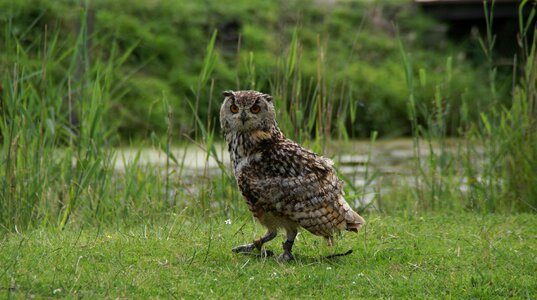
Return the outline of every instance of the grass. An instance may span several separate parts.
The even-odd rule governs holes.
[[[203,218],[212,206],[211,215],[231,217],[242,212],[244,208],[230,171],[221,163],[222,174],[215,177],[204,176],[194,179],[184,176],[184,156],[174,156],[170,150],[173,143],[196,144],[205,150],[207,159],[211,156],[219,161],[226,151],[218,151],[215,146],[220,138],[217,113],[221,99],[215,85],[220,58],[217,50],[218,32],[214,30],[207,44],[192,98],[186,95],[179,106],[164,93],[150,104],[149,110],[156,110],[166,129],[164,137],[154,131],[143,143],[129,144],[135,148],[155,147],[167,155],[166,167],[142,166],[135,160],[126,163],[126,169],[120,175],[113,169],[114,162],[123,159],[116,152],[115,146],[124,144],[115,131],[119,128],[106,121],[113,111],[114,99],[126,92],[114,72],[128,62],[135,48],[127,51],[111,43],[107,57],[89,57],[89,26],[85,26],[90,10],[80,9],[80,28],[75,42],[67,47],[61,43],[61,32],[53,30],[29,45],[17,35],[16,23],[6,22],[4,32],[3,68],[1,83],[0,158],[0,231],[17,231],[44,226],[64,228],[71,223],[86,226],[121,224],[134,224],[143,220],[157,220],[168,212],[179,212],[186,208]],[[523,55],[514,59],[511,97],[488,103],[486,96],[503,97],[495,81],[499,80],[494,64],[489,63],[489,91],[477,98],[481,106],[493,104],[492,108],[477,113],[470,108],[469,100],[463,100],[461,107],[454,101],[453,79],[460,77],[456,61],[450,56],[445,58],[441,76],[426,68],[417,67],[421,57],[406,46],[404,38],[397,38],[401,62],[398,67],[405,77],[408,114],[415,150],[413,181],[390,190],[388,195],[377,188],[376,200],[383,197],[385,212],[394,213],[401,207],[410,212],[443,211],[510,212],[535,212],[537,208],[537,136],[535,112],[537,107],[537,66],[535,53],[537,39],[521,42]],[[353,95],[360,86],[348,83],[337,88],[331,85],[327,49],[319,39],[316,46],[306,52],[307,40],[300,37],[301,27],[297,27],[290,38],[287,50],[274,58],[278,61],[271,76],[259,78],[254,60],[249,62],[247,75],[242,76],[237,66],[237,84],[244,88],[263,88],[275,97],[279,124],[287,135],[316,152],[326,153],[327,141],[333,139],[341,145],[349,142],[353,136],[351,124],[360,121],[358,102]],[[452,151],[446,142],[449,137],[449,114],[461,114],[456,151]],[[174,122],[187,113],[193,120],[190,130],[193,135],[179,135]],[[495,37],[489,32],[481,41],[488,63],[492,60]],[[352,203],[366,191],[366,187],[357,187],[348,182],[347,193]],[[527,38],[532,14],[529,20],[520,20],[521,39]],[[316,70],[313,77],[304,77],[303,70],[314,65]],[[377,131],[370,131],[371,142],[383,138]],[[372,171],[365,180],[369,185],[378,174]],[[305,58],[313,50],[315,62],[309,64]],[[428,97],[431,83],[435,92],[433,97]],[[464,183],[469,187],[465,192],[459,188]],[[197,185],[192,193],[192,181]]]
[[[362,132],[358,95],[390,78],[397,82],[398,105],[406,106],[405,122],[411,130],[415,154],[411,182],[403,182],[388,189],[368,187],[382,175],[365,165],[365,186],[356,186],[346,178],[349,203],[372,189],[379,204],[366,211],[368,226],[357,235],[346,234],[335,249],[326,248],[320,239],[302,232],[295,248],[297,262],[281,265],[274,260],[232,255],[230,247],[249,241],[263,233],[252,221],[231,174],[220,158],[228,152],[219,148],[218,109],[220,102],[218,79],[222,72],[218,31],[212,31],[192,91],[177,99],[163,87],[145,110],[162,124],[164,135],[156,131],[140,143],[124,142],[116,131],[122,126],[114,122],[116,98],[144,99],[132,95],[115,73],[141,54],[135,46],[110,43],[106,56],[90,56],[88,11],[80,9],[80,30],[70,44],[64,45],[61,32],[52,28],[34,42],[15,33],[19,30],[10,15],[4,29],[0,87],[0,295],[8,297],[214,297],[280,298],[305,296],[329,298],[388,297],[404,298],[415,297],[535,298],[537,294],[534,276],[537,229],[537,212],[537,90],[537,39],[520,41],[522,55],[514,58],[511,96],[500,93],[500,77],[492,56],[495,38],[490,31],[481,41],[488,67],[488,91],[476,88],[478,107],[492,106],[477,112],[470,94],[460,93],[464,70],[452,56],[443,57],[441,73],[420,63],[426,58],[408,48],[404,38],[390,40],[390,54],[398,49],[401,60],[393,79],[394,65],[363,69],[365,76],[375,82],[358,83],[344,80],[333,86],[333,76],[351,77],[353,50],[347,53],[349,67],[334,75],[328,68],[340,68],[327,58],[332,48],[320,38],[304,37],[300,26],[292,33],[268,72],[257,52],[238,55],[236,68],[228,78],[242,88],[259,88],[275,96],[279,123],[285,133],[305,146],[323,154],[329,145],[336,148],[352,147],[351,138]],[[205,159],[216,158],[222,173],[211,176],[205,164],[202,176],[192,178],[184,167],[187,155],[170,151],[175,143],[200,146],[205,152]],[[144,146],[157,149],[167,157],[164,167],[140,164],[139,157]],[[115,147],[126,145],[139,151],[134,160],[127,161]],[[388,137],[368,128],[371,144],[367,159],[375,155],[376,140]],[[354,249],[352,256],[325,261],[319,256]],[[521,39],[527,39],[531,20],[520,20]],[[373,94],[371,106],[383,107],[385,98]],[[116,172],[114,163],[123,159],[125,168]],[[280,253],[279,240],[268,246]],[[489,19],[494,9],[485,5]],[[177,124],[189,124],[188,133]],[[31,26],[23,32],[34,34]]]
[[[534,6],[526,19],[521,13],[529,1],[522,1],[519,6],[520,36],[519,40],[521,57],[514,56],[511,83],[511,95],[507,97],[498,94],[498,68],[494,62],[494,48],[496,37],[491,30],[494,17],[494,2],[483,1],[483,7],[487,27],[486,36],[478,41],[484,53],[488,67],[488,80],[489,92],[474,100],[479,108],[478,114],[480,119],[477,123],[469,119],[468,99],[464,96],[459,106],[450,100],[452,96],[453,62],[452,57],[447,57],[444,78],[436,84],[434,96],[430,101],[432,105],[424,106],[419,92],[425,84],[428,71],[420,68],[418,76],[414,70],[412,54],[404,49],[403,43],[399,39],[399,48],[408,91],[408,113],[411,125],[415,156],[414,184],[411,195],[420,210],[457,209],[469,209],[485,212],[537,211],[537,147],[536,113],[537,95],[534,88],[537,84],[537,62],[535,54],[537,47],[537,29],[534,28],[533,40],[528,40],[528,32],[536,11]],[[459,111],[461,122],[458,130],[462,138],[455,152],[450,150],[447,144],[449,122],[448,115],[455,111]],[[461,192],[459,188],[465,182],[470,182],[470,192]],[[421,150],[426,150],[427,154],[423,155]],[[463,199],[462,203],[453,199]]]
[[[0,159],[0,229],[10,231],[47,226],[65,228],[70,222],[87,225],[136,223],[141,220],[158,219],[169,211],[178,212],[187,207],[201,216],[213,205],[221,208],[214,215],[232,216],[241,212],[241,198],[234,186],[234,179],[224,165],[220,164],[222,175],[214,177],[205,176],[197,181],[196,192],[189,192],[192,180],[183,176],[183,161],[170,152],[172,143],[198,143],[211,156],[219,161],[224,152],[218,152],[215,146],[220,138],[217,111],[221,100],[215,87],[219,57],[217,49],[218,32],[214,30],[207,44],[192,97],[185,96],[179,106],[164,93],[149,105],[149,110],[156,110],[166,129],[165,136],[154,133],[135,148],[155,147],[168,156],[166,169],[139,165],[137,160],[128,162],[124,174],[118,175],[113,168],[114,162],[120,159],[114,147],[123,143],[115,131],[119,128],[106,121],[117,98],[126,91],[114,72],[128,62],[135,48],[126,51],[112,42],[106,56],[90,57],[88,20],[91,10],[79,9],[79,33],[68,47],[62,44],[62,32],[53,29],[40,39],[30,42],[15,34],[18,26],[9,15],[5,24],[1,82]],[[499,80],[492,59],[495,37],[489,32],[481,41],[489,67],[489,91],[477,98],[483,106],[493,104],[493,108],[475,113],[465,99],[460,107],[453,100],[457,60],[446,56],[441,76],[428,69],[416,67],[419,56],[407,49],[403,38],[397,38],[401,63],[398,67],[405,78],[408,114],[415,150],[414,182],[391,191],[391,203],[408,202],[406,210],[414,212],[445,210],[487,212],[533,212],[537,211],[537,136],[535,112],[537,107],[537,66],[535,53],[537,39],[521,42],[523,55],[514,60],[511,97],[488,103],[486,96],[503,97],[495,81]],[[315,47],[307,44],[307,40],[300,37],[301,27],[297,27],[291,36],[286,50],[275,58],[278,62],[270,75],[260,78],[254,60],[250,61],[248,74],[242,76],[237,65],[237,84],[244,88],[263,88],[275,97],[279,124],[287,135],[316,152],[325,153],[326,141],[332,139],[344,144],[350,141],[354,124],[360,120],[355,93],[361,86],[348,83],[338,87],[331,85],[327,47],[318,39]],[[462,116],[458,127],[460,142],[455,153],[447,147],[449,115],[460,111]],[[192,119],[191,135],[178,135],[175,121],[187,113]],[[358,198],[366,189],[347,184],[347,194]],[[521,39],[527,38],[532,14],[529,20],[520,20]],[[312,77],[304,77],[303,70],[313,65],[316,71]],[[377,131],[370,131],[371,141],[382,138]],[[316,58],[311,64],[304,58],[312,52]],[[459,188],[464,181],[468,183],[468,192]],[[428,97],[431,83],[435,92],[433,97]],[[371,173],[366,183],[377,174]],[[33,33],[31,25],[25,32]]]
[[[280,264],[273,258],[264,259],[230,253],[231,247],[251,240],[262,233],[260,226],[255,226],[247,214],[227,225],[224,218],[204,220],[186,218],[182,215],[171,216],[165,221],[148,223],[130,227],[108,227],[89,229],[69,228],[62,232],[43,228],[19,234],[11,233],[1,238],[0,267],[0,297],[30,298],[34,297],[135,298],[155,297],[176,298],[347,298],[444,298],[535,298],[537,294],[535,278],[537,242],[537,218],[534,214],[504,215],[442,214],[388,216],[375,214],[367,216],[368,226],[358,234],[346,233],[334,249],[329,249],[322,239],[302,231],[294,249],[296,262]],[[319,256],[350,249],[355,251],[349,256],[323,261]],[[284,236],[280,236],[266,246],[279,254]]]

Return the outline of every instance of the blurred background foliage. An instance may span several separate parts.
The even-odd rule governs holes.
[[[3,51],[12,37],[37,67],[47,54],[45,45],[52,43],[66,55],[53,59],[55,66],[47,66],[47,76],[65,81],[65,72],[73,62],[68,50],[77,46],[81,24],[86,24],[88,36],[84,43],[86,59],[80,61],[93,65],[113,61],[112,99],[103,121],[117,133],[118,140],[144,139],[152,133],[166,134],[164,97],[173,109],[174,135],[194,135],[195,121],[189,103],[195,103],[196,110],[202,121],[216,124],[221,91],[231,89],[257,89],[270,92],[285,79],[278,72],[285,63],[281,59],[289,56],[294,36],[297,41],[297,75],[302,83],[294,94],[302,97],[304,102],[311,101],[311,82],[322,80],[325,93],[331,94],[334,107],[353,102],[351,114],[340,115],[341,109],[326,110],[330,118],[345,118],[344,126],[352,138],[368,137],[371,131],[378,131],[381,137],[397,137],[411,134],[407,107],[408,93],[397,40],[398,35],[413,58],[413,71],[418,79],[413,84],[420,85],[416,97],[424,109],[433,106],[435,93],[442,92],[449,135],[456,135],[460,125],[461,104],[464,100],[465,117],[478,120],[480,111],[486,110],[485,100],[491,98],[482,57],[468,58],[467,54],[476,45],[456,44],[447,39],[444,26],[422,14],[416,6],[406,1],[262,1],[240,0],[205,1],[171,0],[153,1],[143,0],[89,1],[81,6],[78,1],[26,0],[15,1],[0,0],[0,22],[5,30],[1,32],[0,57],[0,72],[8,72],[16,62],[12,51]],[[205,48],[216,30],[215,59],[211,75],[201,93],[199,79],[204,67]],[[505,86],[498,85],[499,93],[509,93],[510,81],[506,75]],[[339,128],[334,126],[330,131],[334,135]]]
[[[0,162],[0,231],[48,224],[63,228],[71,223],[95,225],[103,223],[161,220],[162,216],[188,208],[197,215],[249,216],[234,185],[235,181],[222,159],[227,154],[220,140],[218,113],[224,89],[255,89],[274,95],[279,125],[285,134],[311,150],[328,155],[358,155],[346,164],[340,160],[341,169],[354,170],[345,178],[348,198],[360,211],[372,209],[382,212],[420,211],[537,212],[537,51],[534,3],[524,0],[515,9],[515,14],[528,8],[528,14],[519,16],[517,32],[495,35],[509,21],[494,18],[492,1],[475,10],[485,25],[467,28],[458,23],[442,23],[426,16],[413,1],[234,1],[138,0],[134,1],[0,0]],[[407,146],[389,151],[398,159],[390,161],[374,141],[402,136]],[[406,162],[402,168],[368,168],[373,156],[384,164]],[[145,163],[141,156],[149,150],[166,162]],[[358,149],[352,139],[369,138],[370,150]],[[188,151],[200,147],[203,162],[187,156]],[[451,31],[456,25],[459,39]],[[209,161],[217,163],[210,171]]]

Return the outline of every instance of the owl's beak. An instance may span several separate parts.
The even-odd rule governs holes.
[[[243,111],[242,113],[241,111],[240,117],[239,117],[243,124],[249,119],[248,115]]]

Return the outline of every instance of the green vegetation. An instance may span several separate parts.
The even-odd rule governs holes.
[[[437,87],[431,108],[421,106],[415,83],[412,61],[401,44],[401,53],[405,70],[408,90],[408,104],[413,133],[416,171],[415,178],[415,186],[412,193],[417,205],[427,210],[450,209],[462,204],[462,208],[486,212],[511,211],[537,211],[537,92],[537,62],[536,58],[537,40],[537,26],[533,28],[533,40],[528,42],[532,22],[536,11],[533,7],[529,19],[519,16],[519,41],[522,57],[515,57],[510,98],[498,94],[498,70],[494,63],[494,47],[496,39],[491,30],[494,12],[494,5],[484,5],[484,12],[488,28],[485,37],[478,39],[484,52],[488,66],[488,81],[490,97],[478,106],[490,105],[490,111],[482,110],[479,114],[480,120],[474,122],[469,116],[469,99],[465,98],[459,107],[454,108],[445,100],[452,92],[443,89],[450,86],[452,60],[448,58],[446,64],[445,85]],[[464,139],[457,144],[457,151],[450,149],[447,142],[449,121],[446,117],[449,110],[458,110],[463,126],[460,130]],[[419,75],[420,86],[424,83],[427,71],[420,68]],[[469,190],[461,193],[460,186],[465,181],[469,183]],[[425,157],[420,154],[422,148],[428,149],[429,156]],[[520,5],[520,12],[527,2],[523,0]],[[482,159],[478,158],[478,152],[483,152]],[[462,203],[452,200],[463,198]],[[420,123],[420,118],[426,121]]]
[[[186,25],[192,32],[161,32],[176,27],[157,22],[154,14],[172,18],[174,10],[184,9],[178,20],[200,20],[197,4],[136,2],[119,13],[118,2],[96,2],[88,9],[72,9],[72,2],[21,2],[2,2],[3,44],[0,59],[2,71],[2,120],[0,127],[2,167],[0,171],[0,223],[3,230],[12,231],[44,225],[63,229],[69,223],[88,227],[103,223],[135,224],[141,220],[156,220],[170,211],[178,212],[186,208],[199,215],[213,214],[231,217],[243,210],[242,200],[226,167],[221,163],[221,176],[194,179],[184,176],[184,156],[174,156],[170,151],[172,144],[196,143],[206,150],[207,156],[220,161],[225,151],[216,151],[219,138],[217,115],[220,89],[239,86],[266,90],[277,98],[279,124],[287,135],[322,153],[330,137],[342,145],[363,132],[371,133],[373,142],[382,133],[357,130],[361,123],[359,99],[364,91],[377,85],[400,90],[393,93],[384,91],[388,105],[383,104],[383,97],[374,96],[366,107],[378,106],[391,119],[390,105],[402,105],[403,116],[390,124],[369,110],[366,115],[386,125],[382,132],[404,120],[409,124],[415,147],[414,180],[385,191],[379,186],[374,200],[385,199],[376,208],[383,212],[452,210],[456,211],[499,212],[535,211],[537,207],[537,135],[535,123],[537,66],[535,59],[536,41],[527,41],[533,16],[520,22],[521,52],[512,76],[512,97],[502,94],[500,73],[493,63],[495,37],[489,31],[479,42],[484,49],[488,80],[479,80],[468,63],[437,49],[431,57],[419,46],[425,40],[409,43],[408,38],[435,24],[423,17],[409,18],[410,5],[392,4],[372,7],[355,2],[338,4],[321,13],[319,7],[293,2],[297,9],[267,3],[265,18],[277,24],[285,17],[298,25],[292,32],[280,27],[281,40],[262,32],[244,36],[239,52],[225,50],[224,31],[212,31],[219,23],[213,20],[209,28]],[[165,170],[129,160],[119,176],[113,166],[124,159],[113,147],[126,144],[116,130],[124,126],[135,129],[116,108],[126,105],[126,100],[141,106],[142,113],[131,114],[137,120],[159,119],[161,131],[149,126],[149,137],[139,147],[156,147],[168,156]],[[143,50],[146,45],[159,46],[159,42],[148,38],[177,39],[196,36],[186,49],[196,49],[192,79],[185,84],[191,91],[166,88],[177,77],[154,72],[191,70],[173,62],[164,63],[158,59],[176,57],[170,53],[160,55],[156,49]],[[379,22],[378,9],[396,9],[401,23],[400,36],[390,36],[389,31],[371,35],[370,22]],[[158,96],[154,93],[145,98],[133,93],[132,81],[146,75],[141,81],[148,84],[159,78]],[[242,12],[253,25],[256,14],[247,8],[252,4],[240,3],[219,20],[239,18]],[[115,21],[126,19],[136,30],[103,29],[116,23],[109,20],[116,13]],[[348,181],[347,192],[352,203],[366,191]],[[250,42],[255,36],[277,44],[272,48],[262,47],[267,41]],[[380,64],[368,68],[359,57],[380,54],[365,61]],[[181,47],[166,43],[162,51],[180,51]],[[365,184],[372,184],[377,174],[371,170]],[[447,139],[455,130],[460,139],[453,143]],[[360,85],[351,81],[365,78],[374,80]],[[124,15],[141,11],[147,12],[135,18]],[[358,20],[362,20],[357,32],[350,29]],[[19,16],[28,11],[35,11],[26,20]],[[492,22],[493,8],[488,6],[488,21]],[[213,3],[214,14],[225,8]],[[341,55],[343,50],[348,59],[335,62]],[[138,86],[142,91],[151,93],[152,88]],[[351,37],[335,35],[345,33],[353,33]],[[210,20],[214,15],[200,12]],[[345,48],[349,43],[360,48]],[[135,40],[121,41],[132,35]],[[335,24],[343,27],[333,32]],[[208,211],[216,205],[221,209]]]
[[[384,212],[399,211],[471,210],[482,212],[505,212],[534,211],[537,207],[537,135],[535,123],[537,66],[535,59],[536,41],[527,41],[533,14],[528,21],[521,18],[520,33],[523,56],[519,56],[513,74],[512,97],[501,94],[499,73],[493,62],[494,37],[490,31],[480,40],[488,67],[487,80],[472,81],[477,78],[467,63],[451,56],[442,57],[438,48],[431,57],[415,46],[409,49],[408,35],[424,34],[424,18],[404,17],[410,6],[395,4],[402,25],[399,37],[391,36],[387,32],[371,35],[368,22],[379,22],[377,9],[389,9],[391,5],[370,7],[352,2],[332,6],[327,16],[319,7],[293,1],[294,9],[267,3],[265,18],[277,23],[292,13],[303,12],[290,20],[298,25],[291,33],[280,27],[281,41],[266,33],[245,34],[237,57],[227,59],[222,31],[212,31],[219,23],[211,23],[211,29],[195,31],[196,26],[185,26],[199,35],[187,48],[198,49],[194,71],[197,75],[188,84],[190,91],[172,92],[161,79],[158,97],[153,93],[147,99],[134,93],[130,81],[140,76],[150,76],[140,80],[151,85],[152,78],[177,78],[171,75],[154,74],[169,64],[175,72],[189,69],[172,62],[164,63],[158,59],[174,57],[171,53],[159,55],[156,49],[143,50],[146,45],[160,46],[155,38],[166,40],[192,37],[195,33],[169,32],[167,36],[162,30],[176,28],[156,21],[155,14],[171,18],[175,10],[183,9],[184,20],[200,20],[198,4],[136,2],[120,13],[118,3],[96,2],[88,9],[71,10],[72,2],[2,2],[3,48],[1,52],[2,82],[1,157],[4,167],[0,169],[0,223],[7,231],[45,225],[62,228],[70,222],[84,226],[105,223],[134,223],[138,220],[159,219],[162,214],[189,208],[203,216],[216,203],[221,209],[213,213],[231,216],[244,208],[225,165],[220,164],[222,175],[197,181],[192,193],[192,180],[183,174],[184,157],[176,157],[169,151],[172,144],[192,142],[181,127],[186,125],[195,142],[207,151],[207,156],[221,162],[222,151],[218,152],[215,143],[219,138],[217,112],[220,101],[219,90],[234,85],[267,90],[277,99],[279,124],[288,135],[318,151],[323,151],[331,136],[342,144],[360,133],[352,128],[360,126],[359,94],[375,85],[396,88],[398,92],[385,92],[390,105],[401,105],[405,115],[392,125],[368,110],[367,115],[386,125],[383,131],[403,120],[409,123],[416,153],[413,183],[400,185],[386,192],[390,201],[376,207]],[[136,119],[151,120],[147,113],[160,120],[163,132],[154,129],[141,146],[160,148],[168,157],[165,170],[128,161],[121,177],[112,166],[123,159],[112,146],[124,144],[115,129],[130,125],[115,109],[125,101],[135,102],[142,107]],[[254,24],[255,14],[249,10],[250,4],[240,2],[225,18],[237,19],[240,13],[250,12],[248,19]],[[281,45],[271,49],[272,55],[252,51],[267,41],[250,42],[256,36]],[[386,64],[375,67],[357,66],[362,55],[379,55],[387,60],[368,58],[367,62]],[[390,108],[376,95],[367,106],[379,105],[391,120]],[[114,24],[131,24],[136,30],[105,29],[113,23],[109,20],[117,12]],[[349,197],[360,197],[362,192],[350,182],[347,186]],[[362,19],[361,27],[351,37],[335,35],[353,32],[349,26]],[[376,38],[378,43],[366,49],[346,49],[343,45],[367,46]],[[461,139],[450,146],[447,139],[455,129]],[[163,50],[180,52],[181,46],[164,43]],[[337,63],[330,58],[333,52],[335,60],[345,50],[348,58]],[[487,6],[488,23],[492,22],[493,6]],[[360,85],[351,81],[365,78],[374,80]],[[20,17],[26,11],[41,12],[30,14],[27,21]],[[133,33],[137,41],[121,41]],[[225,8],[213,3],[214,14]],[[124,15],[145,11],[137,18]],[[405,35],[405,25],[415,30]],[[137,86],[149,94],[152,88]],[[213,32],[206,42],[204,33]],[[377,79],[376,72],[386,72]],[[374,130],[372,141],[379,135]]]
[[[533,215],[491,215],[459,214],[395,217],[368,216],[368,228],[358,234],[347,233],[334,249],[328,248],[321,239],[303,231],[299,237],[294,251],[298,261],[280,265],[274,258],[263,259],[230,253],[231,247],[249,240],[263,231],[253,230],[250,216],[246,214],[226,225],[224,218],[188,221],[182,215],[169,217],[169,223],[151,222],[133,227],[106,227],[95,229],[57,231],[42,229],[22,234],[11,234],[0,241],[0,275],[1,297],[14,296],[18,298],[36,297],[145,298],[149,297],[198,298],[295,298],[299,297],[330,298],[437,298],[442,297],[465,298],[535,298],[537,294],[535,278],[537,242],[537,218]],[[321,261],[320,256],[350,249],[355,251],[349,256]],[[280,254],[282,235],[268,244],[268,248]]]
[[[291,113],[290,120],[295,127],[309,134],[315,132],[306,124],[317,104],[324,111],[323,134],[341,135],[343,130],[351,137],[368,137],[373,129],[383,137],[395,137],[412,133],[408,121],[405,75],[401,65],[396,36],[398,30],[409,52],[416,58],[415,72],[421,68],[429,71],[423,87],[417,91],[421,105],[429,107],[438,87],[450,93],[447,100],[452,108],[459,107],[463,99],[478,99],[468,102],[469,118],[475,121],[480,117],[476,109],[489,107],[485,102],[490,96],[485,82],[486,70],[480,62],[473,62],[466,57],[464,47],[453,45],[437,29],[440,25],[419,13],[416,7],[402,1],[371,3],[357,1],[312,5],[310,1],[255,1],[243,0],[205,1],[99,1],[88,1],[87,9],[76,1],[23,0],[19,1],[2,0],[0,4],[0,23],[4,29],[0,34],[0,70],[10,73],[23,51],[28,60],[23,66],[31,73],[45,73],[54,82],[65,82],[70,75],[72,90],[83,88],[84,81],[96,76],[94,65],[114,63],[110,71],[111,97],[101,121],[121,139],[146,138],[153,133],[164,135],[167,127],[163,117],[164,109],[161,99],[166,98],[174,110],[173,127],[175,136],[196,135],[195,122],[188,103],[194,104],[196,112],[202,120],[213,122],[218,110],[221,91],[229,89],[260,89],[287,103],[281,108]],[[217,31],[213,60],[208,68],[203,52],[214,31]],[[446,111],[450,133],[457,133],[460,123],[457,110]],[[449,82],[445,78],[447,56],[452,58]],[[510,89],[505,87],[499,91],[507,93]]]
[[[22,297],[149,297],[153,296],[292,297],[312,295],[328,297],[509,297],[536,298],[535,271],[537,188],[537,39],[530,40],[535,9],[528,19],[520,18],[520,52],[512,69],[498,69],[494,52],[495,38],[490,29],[476,42],[485,54],[468,61],[462,47],[430,38],[435,22],[418,14],[413,6],[396,0],[392,3],[339,2],[314,6],[305,1],[211,1],[92,1],[89,8],[67,1],[0,1],[0,271],[0,295]],[[255,227],[222,157],[228,154],[220,143],[217,117],[221,89],[260,89],[275,96],[280,126],[286,134],[318,152],[352,147],[352,138],[369,137],[368,162],[374,154],[377,138],[411,135],[415,153],[409,177],[385,189],[381,174],[366,164],[363,187],[345,177],[348,203],[357,203],[369,189],[375,191],[371,206],[356,208],[364,212],[369,225],[357,235],[346,234],[335,249],[326,248],[321,240],[303,231],[296,247],[297,261],[283,266],[270,259],[231,255],[231,247],[260,235],[260,227]],[[203,165],[203,176],[193,177],[185,166],[187,151],[171,152],[174,144],[184,148],[194,145],[203,149],[206,163],[215,158],[221,172],[212,175]],[[164,167],[139,163],[143,148],[157,149],[167,158]],[[319,256],[347,250],[352,247],[352,256],[325,261]],[[134,161],[123,157],[117,146],[137,150]],[[493,5],[485,11],[491,29]],[[398,27],[384,26],[389,19],[397,20]],[[278,241],[268,247],[279,252]]]

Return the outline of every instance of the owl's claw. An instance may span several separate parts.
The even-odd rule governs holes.
[[[237,253],[251,253],[254,249],[258,249],[261,253],[261,256],[264,257],[272,256],[273,252],[269,250],[265,250],[262,248],[263,244],[273,239],[276,235],[276,231],[274,230],[269,230],[264,236],[260,238],[255,240],[251,243],[244,245],[238,246],[232,249],[232,252]]]
[[[265,258],[266,257],[270,257],[274,256],[274,255],[273,251],[269,250],[262,250],[261,253],[261,257]]]
[[[287,240],[286,242],[282,243],[282,245],[284,252],[278,257],[278,261],[280,262],[284,262],[291,261],[295,259],[293,255],[291,253],[294,240]]]
[[[295,260],[294,256],[289,252],[285,252],[279,256],[278,259],[279,262],[286,262]]]
[[[238,246],[232,249],[232,252],[236,253],[252,255],[257,256],[264,258],[274,256],[274,253],[270,250],[262,249],[259,254],[255,253],[252,253],[254,249],[256,249],[257,248],[255,244],[251,243],[252,244],[249,244]]]

